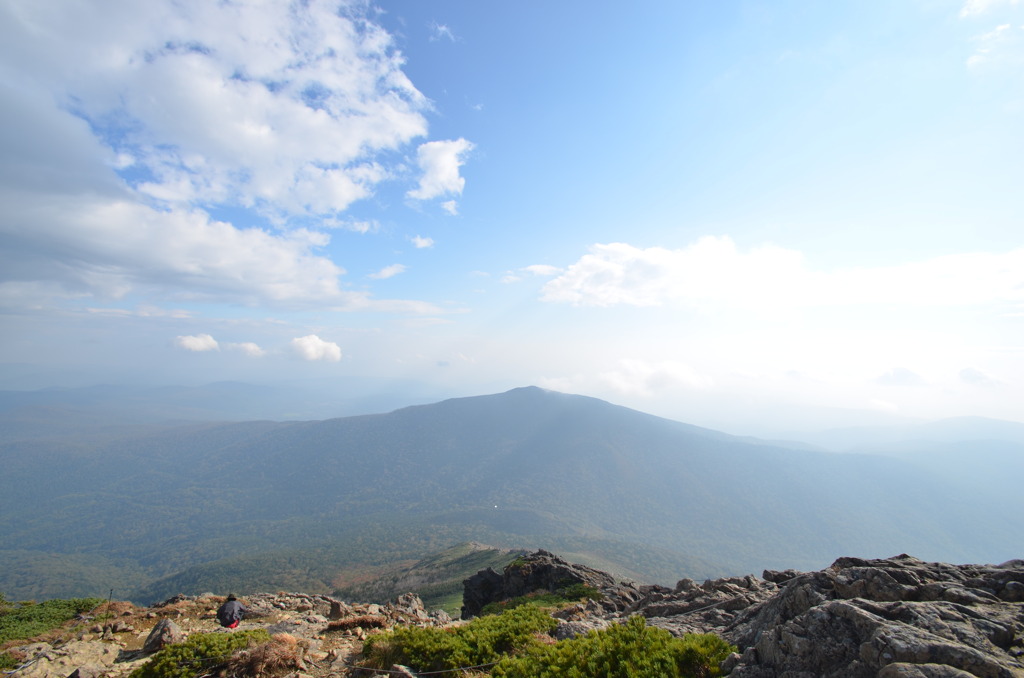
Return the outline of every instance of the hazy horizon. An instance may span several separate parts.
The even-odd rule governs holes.
[[[411,406],[429,405],[450,399],[484,397],[535,385],[523,384],[504,389],[474,393],[441,391],[431,384],[410,381],[392,382],[369,379],[343,378],[339,380],[291,380],[259,383],[239,381],[186,384],[136,381],[95,383],[34,389],[0,389],[0,413],[14,422],[24,415],[30,422],[40,415],[33,409],[40,405],[49,416],[62,411],[106,415],[110,422],[245,421],[316,421],[354,416],[385,414]],[[727,403],[711,402],[684,411],[648,409],[630,403],[628,398],[613,400],[598,398],[611,404],[732,435],[814,445],[824,451],[854,451],[863,440],[884,439],[910,441],[916,439],[941,444],[957,441],[1003,441],[1024,444],[1024,421],[965,416],[930,419],[906,417],[878,411],[821,407],[794,409],[785,404],[747,403],[745,407],[734,407],[730,416],[721,416]],[[587,393],[561,393],[597,398]],[[63,423],[61,427],[74,426],[73,420]]]
[[[0,0],[0,148],[0,391],[112,383],[201,385],[216,382],[316,384],[354,401],[404,395],[412,402],[493,393],[528,385],[587,395],[653,414],[738,434],[844,425],[842,421],[983,417],[1024,422],[1024,192],[1019,189],[1024,132],[1024,3],[1001,0],[942,0],[926,3],[666,2],[624,7],[572,1],[545,5],[388,0],[256,5],[169,1],[56,3]]]

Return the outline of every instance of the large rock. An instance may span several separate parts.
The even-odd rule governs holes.
[[[153,628],[146,639],[143,648],[144,653],[154,653],[169,645],[180,643],[185,639],[185,635],[181,628],[167,617],[159,621]]]
[[[503,578],[501,574],[489,567],[480,571],[463,581],[463,605],[461,609],[461,619],[469,619],[478,615],[484,606],[491,602],[504,599]]]
[[[1017,566],[950,565],[924,562],[904,555],[884,560],[839,559],[828,569],[791,578],[776,597],[747,610],[723,635],[746,651],[730,675],[736,678],[779,678],[786,676],[920,678],[946,678],[969,675],[984,678],[1024,678],[1024,604],[1014,601],[1016,583],[1024,582],[1024,568]]]
[[[721,635],[743,617],[745,611],[756,605],[767,601],[778,593],[780,587],[773,582],[750,575],[743,577],[732,577],[705,581],[701,586],[689,579],[680,580],[673,590],[662,587],[649,587],[645,596],[626,609],[623,616],[630,614],[640,614],[648,618],[648,624],[666,629],[678,636],[688,633],[716,633]]]
[[[534,553],[517,559],[508,565],[500,575],[491,568],[481,571],[464,581],[464,595],[461,619],[468,619],[478,615],[484,606],[492,602],[498,602],[538,592],[553,593],[575,584],[585,585],[602,592],[602,601],[607,611],[612,612],[623,609],[641,596],[639,589],[628,584],[617,584],[609,574],[586,566],[570,563],[544,550],[539,550]]]
[[[427,621],[430,617],[425,608],[421,599],[413,593],[406,593],[401,595],[394,601],[389,604],[386,609],[394,619],[407,619],[419,622]]]

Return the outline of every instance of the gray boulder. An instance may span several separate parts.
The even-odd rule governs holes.
[[[545,550],[538,550],[532,554],[519,558],[504,568],[501,575],[490,568],[482,571],[463,581],[464,591],[462,619],[468,619],[478,615],[485,605],[540,592],[553,593],[575,584],[582,584],[601,592],[601,604],[606,612],[620,611],[642,596],[640,590],[630,584],[618,583],[607,573],[578,564],[572,564]]]
[[[185,640],[185,635],[181,628],[167,617],[159,621],[153,628],[147,637],[143,647],[143,653],[154,653],[169,645],[180,643]]]
[[[874,677],[941,678],[970,675],[982,678],[1019,678],[1024,675],[1024,605],[1006,600],[1005,591],[1014,592],[1013,582],[1024,582],[1024,568],[928,563],[904,555],[884,560],[839,559],[828,569],[791,578],[777,596],[746,611],[723,635],[746,651],[730,675],[736,678],[778,678],[782,676],[812,676],[846,678]]]

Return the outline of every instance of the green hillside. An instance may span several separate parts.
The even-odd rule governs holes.
[[[932,560],[996,562],[1014,557],[1013,545],[1024,543],[1024,528],[995,497],[977,496],[909,461],[865,455],[826,454],[756,443],[590,399],[526,387],[491,396],[458,399],[381,414],[312,422],[205,424],[139,428],[75,440],[65,435],[0,442],[0,544],[0,561],[14,567],[0,572],[0,591],[17,598],[30,588],[34,597],[104,594],[109,588],[128,589],[144,603],[169,594],[259,584],[263,587],[331,591],[338,572],[420,559],[461,542],[474,540],[505,547],[552,548],[647,582],[672,583],[678,578],[743,573],[758,567],[818,569],[840,555],[884,556],[907,551]],[[89,590],[68,591],[70,580]],[[117,584],[102,582],[104,569]]]
[[[406,592],[412,592],[418,594],[428,609],[444,609],[457,618],[461,610],[464,579],[490,566],[499,572],[518,555],[528,553],[527,549],[518,550],[500,549],[485,546],[472,542],[466,542],[403,567],[389,567],[377,573],[375,578],[366,580],[365,574],[357,571],[339,573],[338,577],[344,584],[335,589],[334,594],[345,600],[355,602],[380,602],[390,600]]]

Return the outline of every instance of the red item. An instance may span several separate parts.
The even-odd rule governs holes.
[[[226,626],[226,628],[233,629],[239,626],[239,621],[236,621]]]

